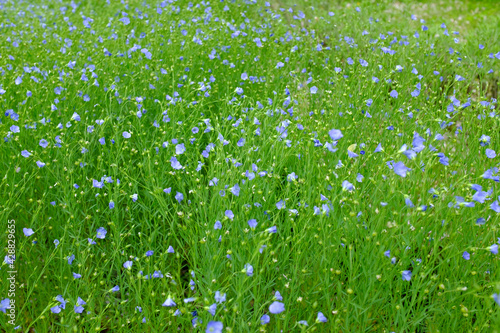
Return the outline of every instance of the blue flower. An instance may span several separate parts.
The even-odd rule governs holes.
[[[280,200],[276,205],[277,209],[281,210],[282,209],[286,208],[286,204],[285,204],[284,200]]]
[[[5,314],[7,309],[10,309],[10,299],[8,298],[3,299],[0,303],[0,311],[4,312]]]
[[[100,239],[104,239],[107,233],[107,230],[102,227],[101,227],[97,229],[97,233],[96,238]]]
[[[374,153],[380,152],[384,150],[383,149],[381,145],[381,143],[379,143],[374,151]]]
[[[398,162],[394,164],[393,168],[395,173],[400,176],[402,177],[406,177],[406,173],[409,171],[411,171],[411,169],[406,167],[403,162]]]
[[[212,304],[208,309],[208,312],[213,316],[215,316],[216,311],[217,307],[217,304],[216,303]]]
[[[322,322],[324,323],[328,321],[327,319],[322,312],[318,312],[318,313],[316,321],[318,322]]]
[[[353,183],[352,185],[349,181],[345,180],[342,183],[342,187],[344,191],[352,191],[354,188]]]
[[[470,254],[466,251],[464,251],[462,257],[463,255],[463,259],[468,260],[470,259]]]
[[[496,152],[494,150],[490,149],[486,149],[486,156],[491,159],[495,158],[496,156]]]
[[[492,296],[496,303],[500,306],[500,294],[496,294],[496,293],[492,295]]]
[[[52,313],[57,314],[61,312],[61,307],[58,305],[55,306],[50,309]]]
[[[216,291],[215,296],[214,295],[215,300],[217,303],[221,303],[226,301],[226,295],[225,293],[221,295],[220,291]]]
[[[170,295],[169,295],[166,300],[162,305],[162,306],[167,307],[172,307],[176,306],[176,304],[173,300]]]
[[[343,135],[341,131],[336,129],[333,129],[328,132],[328,133],[332,140],[336,141],[343,137]]]
[[[238,196],[239,196],[240,192],[240,188],[237,182],[230,190],[233,195]]]
[[[34,231],[32,229],[28,228],[23,228],[23,232],[26,237],[28,237],[34,234]]]
[[[479,138],[480,144],[481,146],[485,146],[490,144],[490,140],[491,140],[490,136],[485,135],[483,134],[480,138],[480,140]]]
[[[473,195],[472,199],[478,202],[483,203],[485,203],[484,202],[488,195],[488,192],[487,192],[480,190]]]
[[[171,163],[172,168],[176,169],[177,170],[183,169],[182,168],[182,166],[176,158],[177,157],[172,157],[170,161]]]
[[[123,265],[123,266],[125,269],[129,269],[129,271],[132,267],[133,263],[132,261],[126,261]]]
[[[65,306],[67,302],[62,296],[63,295],[59,295],[55,297],[56,300],[60,302],[59,307],[61,309],[65,309]]]
[[[278,314],[286,310],[285,309],[284,303],[283,303],[276,301],[269,306],[269,311],[273,314]]]
[[[495,201],[490,205],[490,209],[494,210],[496,213],[500,213],[500,206],[498,202],[499,201]]]
[[[117,20],[123,23],[124,25],[128,25],[130,23],[130,19],[129,18],[125,16],[126,17],[123,17]]]
[[[349,150],[348,151],[348,157],[351,158],[355,158],[359,156],[355,153]]]
[[[255,219],[250,219],[248,222],[248,226],[249,224],[250,228],[255,229],[258,223],[257,222]]]
[[[390,93],[390,96],[393,98],[398,98],[398,92],[396,90],[392,90]]]
[[[182,154],[186,151],[185,146],[183,143],[181,144],[176,145],[176,154],[178,155]]]
[[[226,210],[225,212],[225,216],[231,220],[234,218],[234,214],[233,214],[232,210]]]
[[[269,323],[270,322],[270,318],[269,315],[265,314],[261,317],[260,321],[261,319],[261,325],[265,325]]]
[[[253,266],[248,263],[246,264],[245,265],[244,272],[245,272],[247,276],[252,276],[253,274]]]
[[[358,173],[356,177],[356,181],[360,183],[363,181],[364,177],[364,176]]]
[[[81,314],[84,310],[85,309],[81,306],[86,304],[85,300],[84,302],[79,296],[76,303],[76,305],[74,307],[74,312],[78,314]]]
[[[273,226],[269,228],[266,230],[270,233],[276,233],[277,231],[277,227],[275,226]]]
[[[222,333],[223,327],[223,326],[222,322],[212,321],[211,321],[207,324],[206,333]]]
[[[408,270],[406,270],[402,272],[402,279],[405,281],[410,281],[412,276],[412,272]]]

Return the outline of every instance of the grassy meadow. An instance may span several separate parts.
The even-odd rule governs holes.
[[[500,331],[500,114],[498,108],[500,65],[500,9],[498,1],[288,1],[235,0],[229,1],[67,0],[0,0],[0,215],[2,254],[0,274],[0,332],[496,332]]]

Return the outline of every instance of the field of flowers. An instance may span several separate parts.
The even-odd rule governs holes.
[[[145,0],[28,1],[0,0],[0,198],[2,261],[0,272],[0,331],[45,332],[494,332],[500,325],[500,115],[498,109],[500,65],[500,10],[494,2],[461,2],[367,1],[363,2],[226,0],[197,2]]]

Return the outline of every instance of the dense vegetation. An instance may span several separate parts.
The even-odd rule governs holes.
[[[498,82],[500,66],[500,19],[495,2],[419,4],[372,1],[355,4],[303,1],[296,3],[253,1],[66,1],[0,1],[0,135],[1,190],[0,213],[5,258],[0,270],[0,330],[31,332],[230,332],[280,331],[357,332],[490,332],[500,325],[499,225],[500,201]],[[15,270],[15,297],[8,297],[11,271]],[[15,257],[7,248],[15,228]],[[8,317],[10,304],[15,304],[15,321]]]

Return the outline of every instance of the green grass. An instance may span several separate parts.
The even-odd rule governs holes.
[[[0,314],[0,330],[30,332],[206,332],[209,322],[220,322],[227,332],[496,332],[500,324],[499,306],[492,296],[500,293],[499,259],[492,246],[499,241],[499,156],[487,155],[487,148],[500,153],[500,131],[497,101],[500,64],[500,12],[496,1],[363,2],[350,5],[340,1],[264,2],[227,1],[209,3],[129,1],[127,6],[117,1],[83,1],[74,10],[67,1],[2,2],[0,13],[0,133],[4,138],[0,145],[0,221],[4,227],[1,238],[8,256],[9,221],[15,220],[15,261],[10,268],[6,258],[0,269],[0,300],[15,300],[16,316],[14,326],[7,315]],[[15,296],[9,296],[8,270],[16,270]],[[393,171],[397,161],[410,168],[405,177]],[[278,314],[271,313],[270,304],[280,300],[286,309]],[[211,315],[216,293],[227,295]],[[86,303],[83,311],[74,311],[79,297]],[[332,129],[340,130],[343,137],[334,141]],[[104,238],[96,238],[99,227],[108,231]],[[481,136],[490,136],[489,144],[480,143]],[[170,297],[177,305],[161,306]],[[248,224],[252,218],[259,224],[253,229]],[[262,316],[269,315],[269,323],[262,325]],[[128,12],[129,25],[120,20]],[[328,322],[317,320],[320,311]],[[68,302],[63,310],[59,296]],[[93,19],[85,28],[84,17]],[[411,280],[402,279],[411,270]],[[493,169],[492,178],[483,175]],[[379,143],[384,150],[374,152]]]

